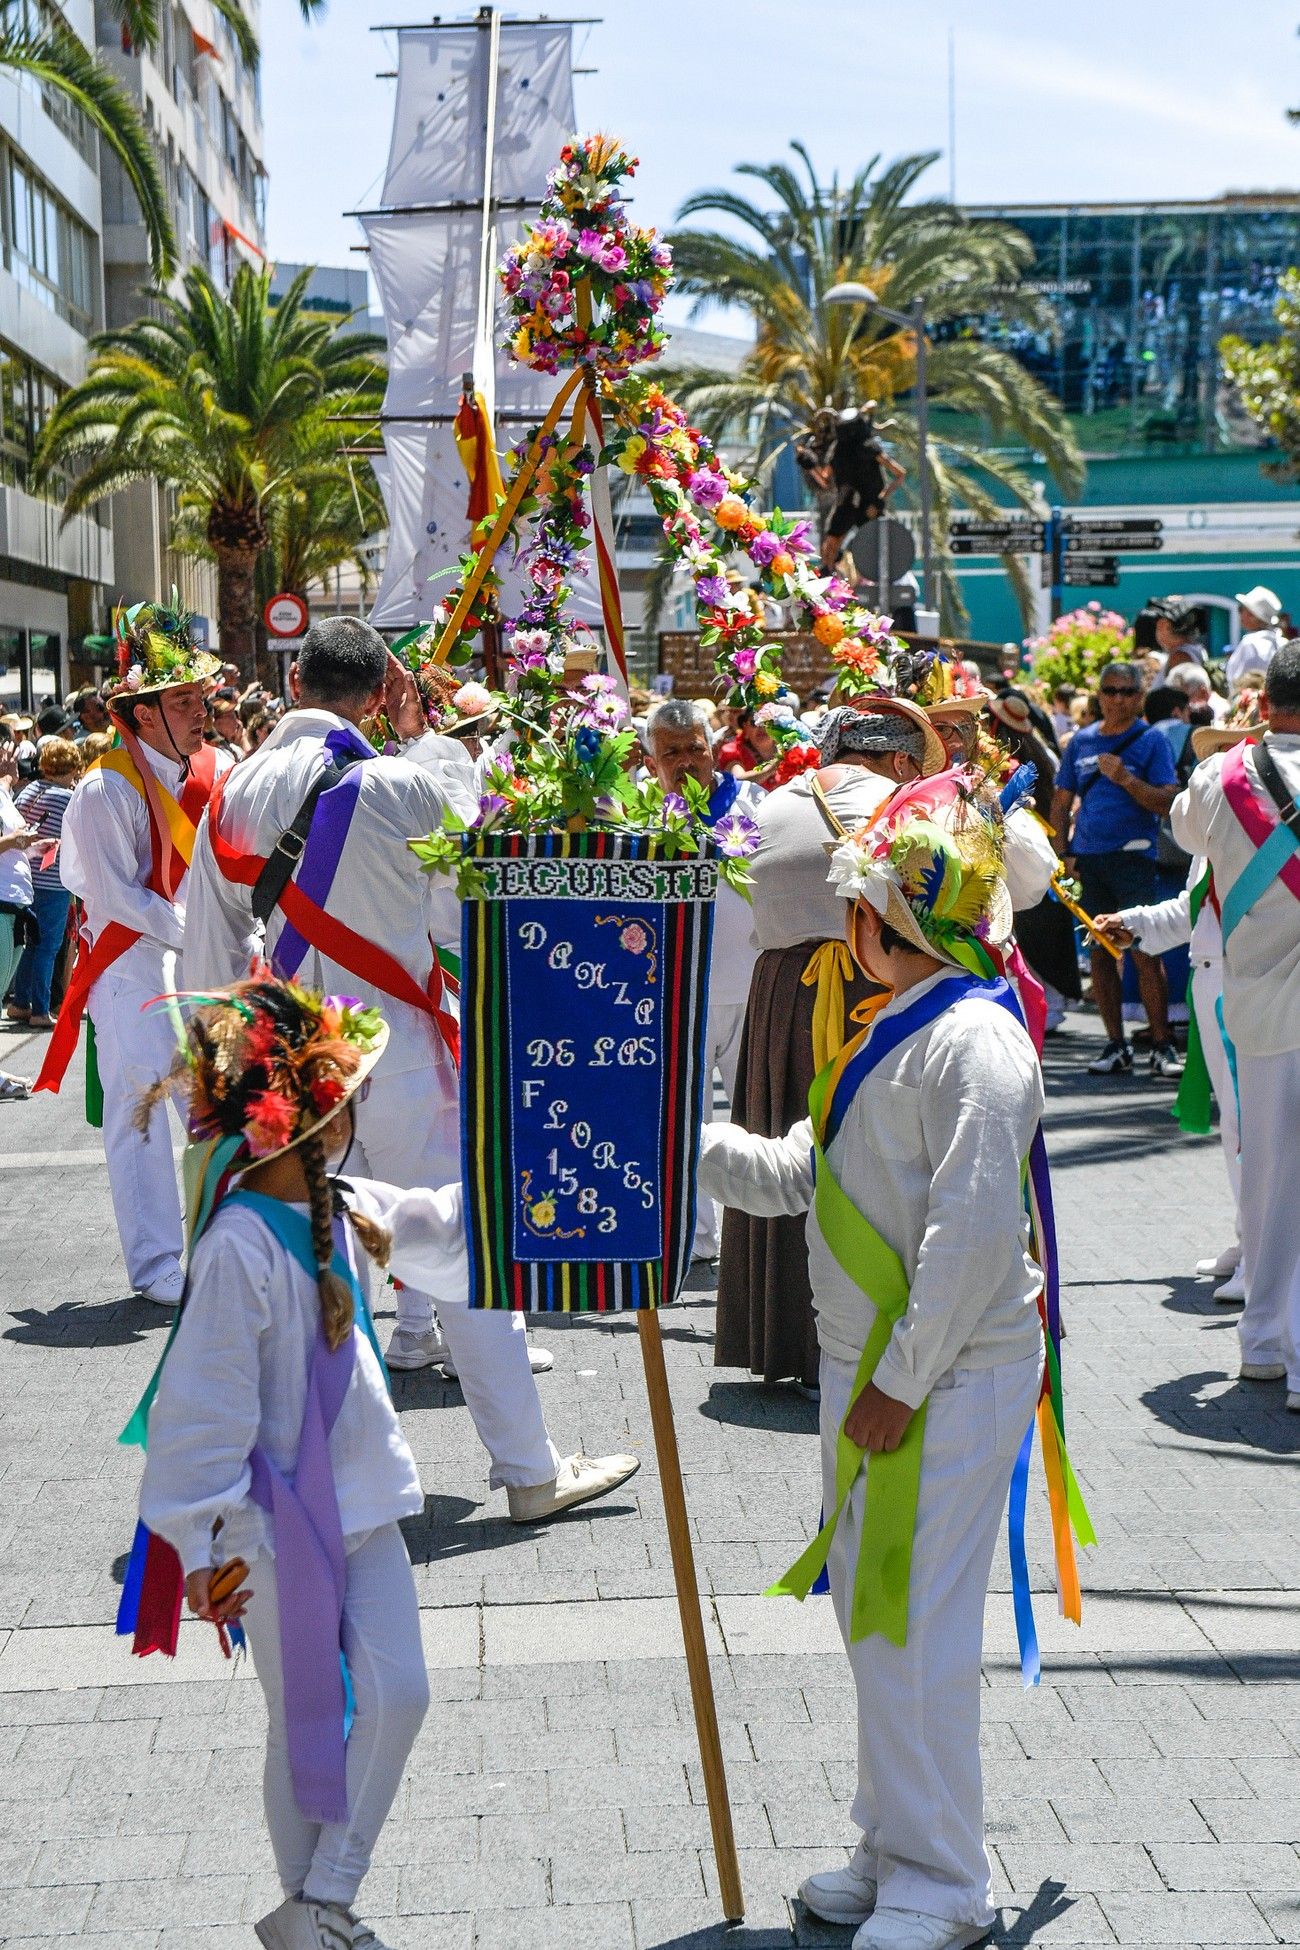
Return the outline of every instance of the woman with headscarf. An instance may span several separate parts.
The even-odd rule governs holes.
[[[733,1116],[749,1130],[764,1136],[779,1135],[805,1113],[812,1080],[841,1048],[853,1009],[874,991],[854,966],[844,944],[842,905],[828,882],[828,850],[838,828],[854,829],[871,815],[900,783],[944,770],[943,746],[921,710],[904,699],[881,695],[863,706],[830,710],[817,729],[821,764],[773,792],[757,814],[762,840],[752,865],[753,939],[758,948],[738,1060]],[[817,1384],[818,1355],[802,1217],[762,1219],[729,1209],[724,1216],[718,1290],[715,1365],[743,1368],[767,1381],[794,1380],[812,1389]]]

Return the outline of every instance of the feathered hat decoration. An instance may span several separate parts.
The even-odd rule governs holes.
[[[130,606],[119,603],[113,611],[112,630],[118,677],[111,696],[147,696],[176,686],[210,682],[221,671],[221,659],[196,645],[193,634],[193,616],[181,604],[174,586],[170,604],[140,602]]]

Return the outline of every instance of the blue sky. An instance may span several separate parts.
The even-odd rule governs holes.
[[[1300,184],[1300,131],[1285,122],[1285,107],[1300,103],[1300,0],[1003,0],[913,0],[905,7],[862,0],[604,0],[602,24],[576,32],[580,64],[599,70],[576,81],[580,125],[615,130],[643,159],[635,190],[637,220],[666,224],[691,189],[726,182],[736,161],[769,161],[800,136],[823,172],[850,172],[873,154],[944,150],[927,183],[941,194],[948,186],[948,32],[956,30],[956,189],[962,201],[1210,197],[1229,189],[1296,189]],[[355,264],[359,230],[340,213],[375,201],[387,151],[393,85],[373,75],[394,65],[394,37],[369,32],[371,23],[428,20],[434,11],[407,0],[335,0],[321,25],[303,27],[294,0],[262,0],[271,250],[283,259]]]

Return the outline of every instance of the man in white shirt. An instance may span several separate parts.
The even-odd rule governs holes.
[[[808,1248],[820,1351],[823,1506],[831,1537],[827,1571],[857,1695],[858,1783],[851,1817],[863,1836],[848,1867],[808,1877],[799,1895],[817,1917],[859,1927],[853,1950],[958,1950],[983,1938],[994,1921],[979,1764],[980,1661],[987,1580],[1013,1467],[1040,1393],[1042,1352],[1037,1303],[1042,1277],[1030,1258],[1020,1175],[1042,1112],[1042,1081],[1031,1041],[1013,1012],[955,959],[977,919],[1009,904],[995,876],[983,880],[954,833],[935,845],[933,827],[914,819],[876,837],[879,827],[837,848],[831,871],[846,900],[852,950],[864,973],[894,992],[858,1044],[849,1044],[814,1115],[773,1139],[721,1124],[705,1128],[699,1179],[710,1193],[754,1213],[808,1213]],[[915,1521],[899,1622],[887,1610],[892,1580],[879,1576],[886,1505],[901,1509],[915,1493]],[[867,1455],[843,1503],[842,1438]],[[958,925],[936,910],[959,887],[968,922]],[[897,1567],[901,1541],[891,1530],[892,1563]]]
[[[1273,591],[1262,585],[1256,585],[1250,590],[1237,596],[1238,614],[1242,632],[1227,661],[1226,672],[1230,695],[1235,698],[1245,677],[1251,673],[1265,673],[1274,654],[1281,646],[1283,639],[1279,626],[1282,612],[1281,600]]]
[[[1241,1223],[1246,1301],[1240,1325],[1243,1379],[1259,1381],[1286,1378],[1288,1408],[1300,1413],[1300,1227],[1296,1220],[1294,1165],[1296,1134],[1300,1127],[1300,845],[1291,822],[1300,827],[1300,812],[1277,802],[1300,798],[1300,645],[1299,641],[1282,645],[1267,668],[1261,711],[1268,726],[1259,744],[1238,745],[1203,762],[1170,812],[1170,824],[1178,845],[1209,860],[1222,921],[1224,1030],[1235,1052],[1241,1135]]]
[[[148,1004],[183,985],[180,967],[195,826],[230,759],[203,744],[207,691],[219,668],[218,659],[192,645],[187,616],[143,604],[114,617],[124,677],[110,702],[122,745],[93,764],[75,790],[64,817],[58,862],[63,883],[84,903],[85,929],[79,957],[37,1086],[57,1091],[74,1049],[83,1007],[94,1025],[97,1068],[103,1094],[103,1140],[117,1226],[132,1291],[161,1305],[176,1305],[183,1290],[183,1226],[166,1113],[155,1110],[145,1133],[135,1123],[137,1100],[171,1066],[177,1051],[169,1014]]]
[[[705,1052],[707,1070],[705,1118],[712,1118],[713,1070],[719,1070],[730,1105],[734,1097],[737,1060],[752,971],[758,951],[752,937],[752,913],[747,899],[720,879],[714,910]],[[688,699],[668,699],[653,710],[647,721],[645,747],[649,768],[666,792],[680,793],[688,776],[710,794],[709,823],[734,815],[753,817],[762,801],[761,789],[715,769],[708,725],[700,706]],[[713,1200],[699,1198],[693,1258],[716,1260],[720,1249],[720,1215]]]
[[[329,993],[352,994],[381,1009],[391,1034],[356,1116],[358,1162],[365,1174],[399,1186],[438,1186],[461,1177],[457,1032],[433,945],[459,938],[459,910],[451,881],[423,871],[406,841],[441,827],[449,807],[468,822],[478,810],[463,749],[425,729],[415,687],[375,631],[355,618],[335,617],[312,626],[290,676],[295,703],[261,747],[236,768],[197,835],[186,949],[187,986],[221,988],[246,973],[251,955],[264,951],[276,973]],[[491,1486],[507,1488],[512,1517],[533,1522],[612,1488],[628,1474],[623,1458],[560,1457],[547,1432],[532,1371],[550,1368],[550,1354],[529,1348],[521,1313],[470,1310],[464,1291],[439,1294],[441,1337],[433,1325],[433,1297],[403,1285],[398,1292],[398,1325],[386,1354],[390,1367],[411,1370],[440,1362],[459,1379],[478,1433],[492,1459]],[[261,930],[254,909],[253,883],[276,850],[291,868]],[[377,757],[357,727],[384,707],[404,744],[402,755]],[[305,816],[305,803],[332,761],[342,771]]]

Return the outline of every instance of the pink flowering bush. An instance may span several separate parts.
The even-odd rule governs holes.
[[[1025,640],[1033,681],[1043,686],[1048,695],[1057,685],[1068,684],[1082,690],[1094,689],[1101,670],[1110,662],[1131,659],[1135,642],[1131,627],[1122,616],[1094,601],[1057,619],[1042,636]]]

